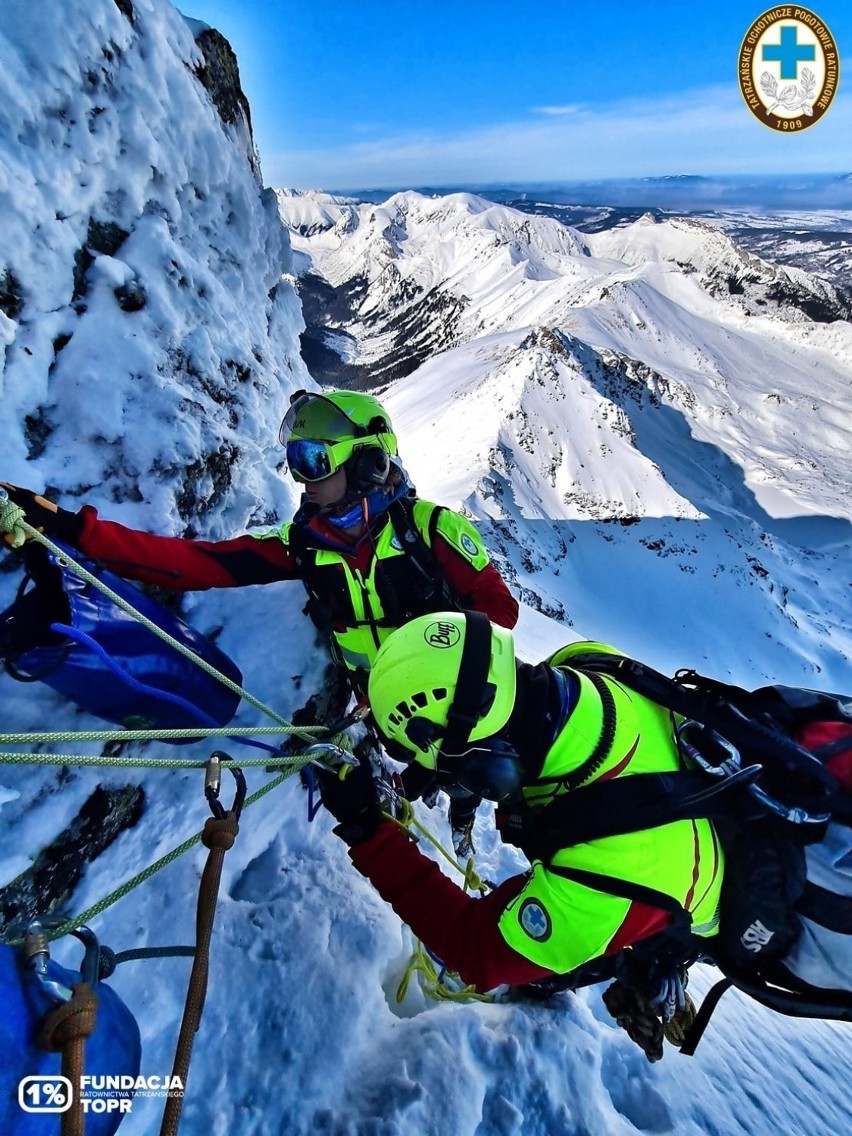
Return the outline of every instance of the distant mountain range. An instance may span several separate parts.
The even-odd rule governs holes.
[[[734,208],[754,211],[778,209],[801,210],[826,209],[852,209],[852,172],[794,175],[750,175],[709,177],[677,174],[657,177],[542,183],[505,183],[470,185],[421,186],[416,190],[426,195],[442,195],[463,191],[472,191],[493,201],[503,203],[521,200],[537,200],[555,204],[587,204],[633,208],[651,207],[684,211]],[[364,200],[379,201],[386,199],[392,192],[411,187],[393,186],[382,188],[363,188],[334,191]]]

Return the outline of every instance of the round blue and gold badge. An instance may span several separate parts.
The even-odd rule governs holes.
[[[837,90],[839,79],[839,56],[834,38],[824,22],[811,10],[791,5],[780,5],[766,11],[755,20],[745,35],[740,50],[738,71],[740,88],[747,105],[756,118],[767,127],[782,133],[796,133],[813,126],[829,109]]]

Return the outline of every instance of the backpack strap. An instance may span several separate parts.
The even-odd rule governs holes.
[[[728,820],[741,818],[752,802],[738,791],[754,781],[760,771],[760,766],[753,766],[726,777],[712,779],[701,770],[639,774],[593,783],[560,796],[543,806],[502,811],[498,815],[498,826],[502,839],[521,848],[529,859],[538,859],[550,865],[553,856],[562,849],[609,837],[629,834],[686,819]]]
[[[437,605],[433,610],[441,610],[443,604],[446,610],[461,610],[459,602],[446,583],[443,570],[431,549],[438,531],[437,525],[444,506],[435,505],[430,514],[427,527],[428,541],[415,522],[414,509],[416,498],[406,496],[392,502],[387,511],[390,522],[408,561],[414,568],[428,587]]]
[[[852,995],[841,991],[825,992],[815,989],[807,991],[785,988],[761,977],[728,974],[708,991],[683,1042],[679,1047],[680,1053],[685,1056],[693,1055],[715,1009],[724,993],[733,987],[770,1009],[786,1016],[852,1022]]]
[[[794,905],[796,913],[835,933],[843,935],[852,935],[852,897],[838,894],[820,886],[808,879],[801,895]]]
[[[691,670],[681,672],[673,679],[634,659],[600,652],[587,652],[572,657],[567,665],[584,672],[591,671],[615,678],[629,688],[685,718],[693,719],[719,733],[742,752],[749,762],[764,761],[769,768],[781,766],[809,777],[827,793],[837,792],[837,780],[813,754],[798,745],[782,730],[773,724],[768,702],[758,694],[702,676]],[[749,700],[754,701],[754,712],[747,712]]]
[[[666,893],[639,883],[603,874],[580,869],[548,865],[548,870],[554,874],[573,881],[593,890],[663,910],[672,915],[673,923],[672,930],[679,934],[689,930],[692,920],[691,915],[678,900]]]

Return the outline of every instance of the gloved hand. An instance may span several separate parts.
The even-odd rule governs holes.
[[[6,491],[10,500],[24,510],[26,522],[49,537],[55,537],[73,546],[79,537],[82,521],[78,514],[62,509],[44,497],[30,490],[14,486],[5,482],[0,482],[0,486]],[[3,538],[7,544],[17,547],[14,535],[6,532]]]
[[[404,797],[412,802],[423,797],[425,803],[430,807],[434,806],[438,788],[433,771],[427,769],[418,762],[410,762],[401,773],[401,778]],[[434,792],[434,796],[431,802],[429,799]]]
[[[340,771],[331,771],[315,765],[314,772],[320,786],[323,805],[340,823],[334,828],[333,832],[351,846],[371,838],[383,819],[378,790],[373,779],[369,761],[363,760],[357,767],[343,766]],[[346,774],[342,777],[338,775],[341,771]]]

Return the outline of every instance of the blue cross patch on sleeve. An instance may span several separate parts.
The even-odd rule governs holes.
[[[519,909],[518,918],[521,926],[529,937],[539,942],[544,942],[549,938],[552,932],[552,923],[550,917],[538,899],[526,898]]]

